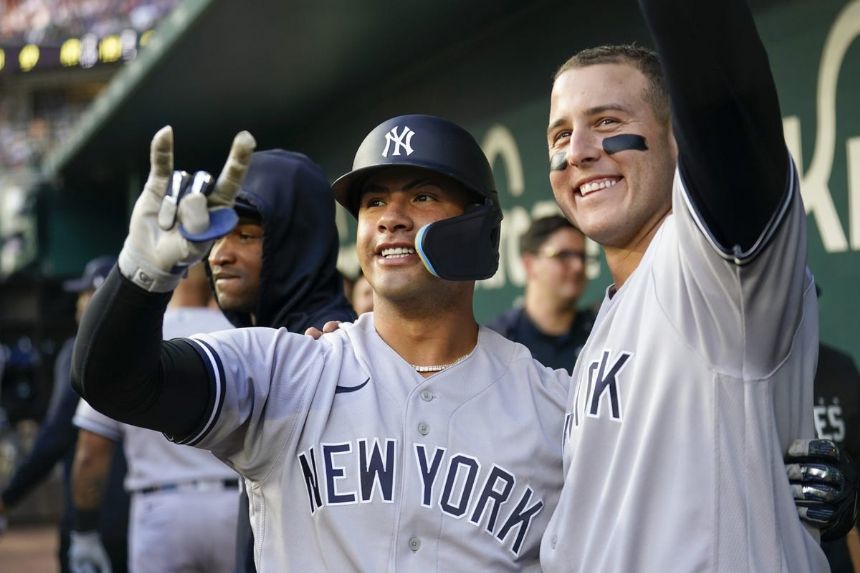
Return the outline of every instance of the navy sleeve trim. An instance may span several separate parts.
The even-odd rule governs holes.
[[[712,247],[722,258],[739,266],[743,266],[753,261],[770,243],[790,209],[795,196],[799,193],[799,187],[796,169],[793,161],[789,154],[788,167],[787,186],[781,202],[777,209],[773,214],[760,235],[750,248],[743,250],[740,245],[729,246],[721,244],[709,228],[692,198],[682,177],[682,195],[689,211],[695,223]]]
[[[202,427],[191,432],[187,438],[173,441],[180,444],[193,446],[199,443],[211,430],[220,415],[223,405],[226,389],[225,371],[220,357],[211,345],[196,339],[186,339],[198,354],[205,365],[211,384],[209,416],[204,416]]]

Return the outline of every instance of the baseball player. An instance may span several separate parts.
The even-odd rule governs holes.
[[[235,557],[238,475],[209,452],[171,443],[158,432],[121,423],[101,414],[81,399],[74,418],[79,434],[72,477],[72,488],[79,529],[73,533],[69,559],[73,573],[88,571],[110,572],[110,566],[99,546],[98,533],[87,529],[86,516],[94,523],[101,507],[102,484],[108,471],[115,444],[121,441],[129,465],[124,487],[130,492],[132,502],[129,535],[129,569],[137,573],[165,573],[182,571],[233,572]],[[195,265],[176,289],[164,317],[163,334],[165,339],[232,328],[219,309],[207,308],[210,293],[203,265]]]
[[[54,364],[54,385],[47,413],[41,425],[33,447],[17,469],[0,496],[0,522],[2,522],[7,510],[15,506],[39,485],[51,472],[60,460],[63,465],[63,506],[59,524],[58,562],[61,573],[69,573],[68,553],[77,516],[73,506],[70,485],[77,430],[73,424],[73,418],[79,397],[70,386],[73,338],[69,338],[63,345]],[[111,471],[103,481],[108,507],[91,523],[91,528],[98,531],[114,573],[126,572],[127,554],[127,530],[129,507],[128,497],[122,486],[126,471],[126,461],[121,451],[117,451],[111,464]],[[63,282],[63,290],[77,294],[75,321],[79,321],[94,292],[100,287],[115,264],[117,257],[105,255],[94,258],[87,263],[82,276]],[[0,536],[4,532],[0,526]]]
[[[815,531],[798,522],[781,461],[793,438],[813,438],[812,389],[818,336],[815,288],[806,263],[805,217],[795,170],[784,143],[778,103],[764,50],[744,0],[673,1],[640,0],[663,66],[652,52],[633,46],[603,47],[580,52],[561,67],[554,81],[547,134],[553,192],[564,213],[588,236],[603,245],[614,283],[607,291],[591,334],[575,366],[564,460],[566,479],[560,502],[542,542],[541,563],[545,571],[826,571],[827,565]]]
[[[86,400],[110,416],[165,432],[176,441],[210,449],[243,475],[249,490],[257,567],[259,571],[434,570],[537,571],[539,541],[561,485],[561,442],[568,375],[541,367],[524,348],[475,323],[471,308],[475,280],[494,274],[498,263],[500,211],[489,164],[471,135],[443,119],[409,115],[384,122],[369,134],[356,155],[354,170],[335,183],[336,196],[358,219],[358,250],[362,268],[375,290],[375,310],[319,340],[266,328],[249,328],[165,342],[150,334],[176,281],[171,269],[202,255],[206,246],[186,242],[176,228],[159,228],[157,217],[170,168],[170,131],[159,132],[153,142],[153,170],[135,210],[119,266],[86,318],[75,378]],[[229,204],[248,160],[252,139],[240,133],[209,203],[213,207]],[[207,213],[194,204],[179,205],[183,227],[205,228]],[[121,341],[115,332],[130,320],[138,326]]]
[[[854,474],[858,473],[856,465],[860,459],[860,373],[851,355],[823,342],[819,344],[817,369],[814,385],[815,407],[815,424],[819,436],[832,439],[843,446],[851,455],[855,461]],[[858,533],[855,527],[846,538],[821,543],[833,573],[849,573],[860,567],[860,563],[854,563],[860,556]]]

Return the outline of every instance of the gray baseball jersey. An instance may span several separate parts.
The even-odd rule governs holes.
[[[256,328],[193,337],[209,362],[217,397],[208,427],[186,441],[211,450],[245,476],[250,499],[258,571],[537,571],[540,537],[556,504],[562,481],[561,465],[564,404],[570,379],[564,370],[549,370],[535,361],[524,347],[482,327],[475,350],[463,361],[425,380],[375,333],[372,312],[318,340],[280,330]]]
[[[680,177],[675,173],[672,214],[662,224],[637,269],[613,296],[606,296],[589,339],[575,367],[568,414],[564,460],[565,489],[542,543],[542,565],[546,571],[621,572],[710,571],[714,572],[827,571],[827,565],[814,533],[807,532],[798,519],[781,457],[794,438],[813,438],[812,389],[818,334],[816,297],[812,277],[806,266],[805,215],[794,172],[784,204],[752,252],[741,263],[725,260],[691,210]]]

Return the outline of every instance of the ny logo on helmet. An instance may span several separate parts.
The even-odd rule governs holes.
[[[388,157],[389,147],[394,144],[392,156],[397,156],[401,155],[400,151],[402,147],[408,157],[413,151],[411,144],[411,139],[415,132],[411,130],[408,126],[404,126],[399,135],[397,133],[397,125],[385,134],[386,144],[382,154],[383,157]]]

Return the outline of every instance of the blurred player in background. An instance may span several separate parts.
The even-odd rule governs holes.
[[[818,361],[815,379],[815,424],[817,432],[820,437],[833,440],[844,448],[855,462],[855,476],[860,474],[860,410],[860,374],[852,357],[848,354],[832,346],[821,342],[819,346]],[[860,570],[860,537],[855,526],[845,538],[821,542],[833,573],[850,573]],[[817,289],[819,297],[822,289]]]
[[[592,327],[595,315],[591,309],[577,306],[587,286],[586,269],[589,257],[586,251],[584,235],[563,216],[554,215],[536,219],[520,238],[520,249],[526,274],[524,298],[522,305],[507,311],[486,325],[509,339],[525,345],[536,359],[546,366],[553,368],[563,368],[571,371]]]
[[[37,436],[33,448],[17,470],[0,497],[0,516],[16,504],[47,477],[58,461],[63,461],[63,494],[64,506],[59,526],[60,541],[58,557],[62,573],[70,572],[68,558],[74,515],[70,485],[72,465],[78,431],[72,421],[80,397],[71,388],[70,377],[74,337],[65,342],[57,357],[54,368],[54,387],[48,411]],[[106,508],[92,526],[99,531],[114,573],[125,571],[127,560],[127,527],[129,502],[121,484],[126,473],[126,461],[121,451],[116,451],[111,462],[111,472],[104,477]],[[102,256],[88,262],[81,277],[64,283],[64,290],[77,294],[76,319],[78,323],[93,294],[102,284],[116,261],[116,257]]]
[[[76,518],[70,549],[70,562],[73,573],[106,572],[110,567],[95,526],[100,512],[107,508],[102,496],[104,483],[110,471],[115,445],[121,444],[129,466],[125,486],[132,499],[129,535],[129,569],[137,573],[173,573],[193,571],[219,573],[233,572],[235,557],[238,475],[209,452],[171,443],[158,432],[117,422],[99,413],[81,399],[73,422],[79,429],[72,479],[72,487]],[[163,336],[167,339],[232,328],[220,310],[207,307],[210,297],[209,285],[202,263],[190,269],[175,291],[164,317]]]

